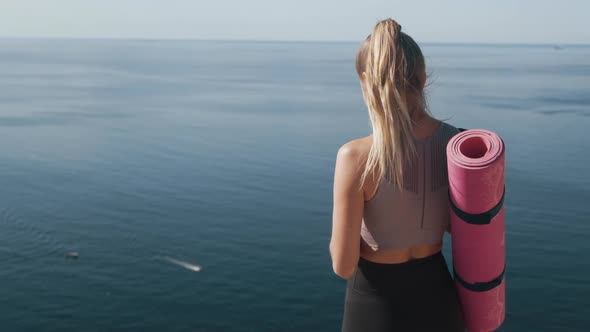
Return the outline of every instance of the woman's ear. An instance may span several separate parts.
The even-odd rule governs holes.
[[[367,76],[365,72],[363,72],[360,76],[360,84],[363,91],[363,95],[365,92],[365,86],[367,82]]]
[[[365,72],[363,72],[360,77],[360,82],[363,99],[365,102],[366,103],[367,103],[366,88],[365,83],[366,85],[367,78]]]

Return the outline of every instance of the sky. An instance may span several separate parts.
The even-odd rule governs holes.
[[[0,37],[105,38],[140,39],[266,40],[355,41],[363,39],[379,19],[391,17],[397,20],[406,32],[421,42],[568,44],[590,44],[590,1],[585,0],[459,0],[268,0],[14,0],[0,0]]]

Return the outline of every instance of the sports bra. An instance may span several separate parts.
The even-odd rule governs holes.
[[[373,250],[382,249],[394,249],[440,243],[450,221],[448,190],[448,180],[446,150],[447,142],[461,130],[442,121],[433,135],[425,138],[415,138],[417,155],[412,168],[406,167],[401,191],[386,178],[381,181],[374,196],[364,203],[364,212],[361,230],[361,237]]]

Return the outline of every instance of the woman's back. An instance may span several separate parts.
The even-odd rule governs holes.
[[[407,167],[401,189],[385,178],[379,182],[368,180],[363,189],[365,195],[361,233],[362,238],[360,255],[366,259],[381,263],[396,263],[427,256],[441,249],[443,234],[449,227],[448,185],[446,161],[446,145],[452,136],[460,131],[448,123],[428,117],[422,125],[414,129],[417,154],[412,167]],[[364,164],[371,146],[372,136],[348,143],[346,148],[355,150],[361,156],[359,164]],[[376,178],[369,175],[369,179]]]
[[[364,213],[361,235],[364,241],[374,250],[407,248],[425,245],[434,245],[440,243],[443,235],[449,224],[448,185],[446,159],[446,143],[458,132],[457,128],[445,123],[441,122],[434,134],[428,138],[416,139],[417,155],[414,159],[412,165],[407,167],[403,179],[402,188],[393,185],[385,178],[381,181],[375,194],[370,200],[365,202]]]

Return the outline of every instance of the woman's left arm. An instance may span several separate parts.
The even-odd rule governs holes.
[[[358,263],[360,248],[360,234],[363,214],[364,202],[364,195],[363,190],[360,185],[360,181],[364,165],[362,161],[362,154],[360,150],[355,148],[354,144],[348,143],[339,149],[336,161],[334,180],[332,233],[330,244],[330,252],[332,260],[333,269],[336,274],[344,279],[348,279],[354,272]]]

